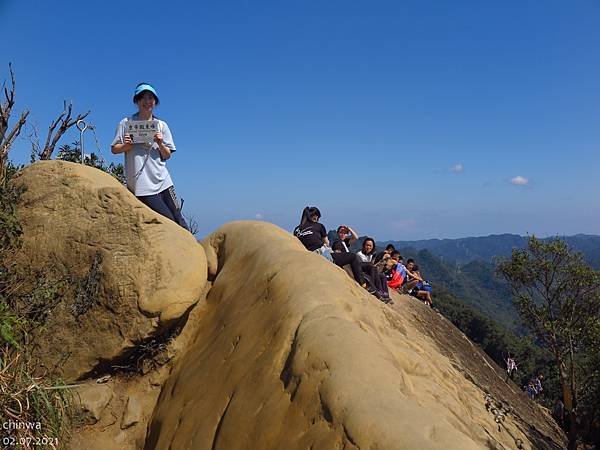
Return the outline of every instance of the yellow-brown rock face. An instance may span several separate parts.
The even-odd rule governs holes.
[[[505,383],[503,372],[447,320],[411,297],[396,295],[394,307],[384,305],[360,287],[343,271],[320,256],[305,250],[295,237],[273,225],[262,222],[237,222],[225,225],[199,244],[188,232],[139,203],[121,184],[100,171],[70,163],[53,161],[36,163],[24,170],[13,182],[26,186],[18,211],[24,230],[21,262],[65,276],[70,288],[48,314],[45,326],[34,337],[34,353],[44,365],[70,379],[86,380],[79,393],[88,422],[73,432],[70,448],[135,450],[140,448],[172,450],[371,449],[387,450],[554,449],[564,447],[564,437],[545,411],[529,399],[511,382]],[[121,374],[114,366],[133,349],[169,330],[193,308],[179,336],[162,341],[167,358],[158,362],[151,353],[143,354],[148,369]],[[104,386],[98,387],[95,378],[107,373],[112,374]],[[511,412],[504,418],[497,413],[510,405]]]
[[[102,361],[113,361],[137,343],[163,331],[197,302],[200,294],[206,283],[206,261],[203,249],[190,233],[146,207],[115,179],[104,172],[77,164],[58,161],[36,162],[22,171],[13,182],[26,188],[17,210],[23,229],[23,253],[29,266],[56,271],[77,288],[70,299],[65,299],[52,309],[42,333],[35,340],[36,353],[42,364],[69,379],[78,378],[95,368]]]
[[[210,276],[215,278],[195,339],[180,357],[163,389],[148,431],[145,449],[343,449],[420,449],[549,448],[562,438],[541,411],[521,411],[522,417],[510,416],[499,424],[485,406],[484,393],[475,381],[488,378],[499,389],[495,396],[509,395],[509,387],[463,335],[453,331],[459,343],[457,353],[464,352],[484,374],[467,375],[467,366],[441,348],[434,335],[423,329],[421,308],[429,319],[427,326],[453,326],[420,303],[405,297],[397,297],[394,309],[384,305],[356,285],[344,272],[317,255],[306,251],[294,237],[275,226],[258,222],[236,222],[224,226],[204,240]],[[539,428],[535,435],[529,428],[534,421]],[[524,397],[517,390],[509,396]]]

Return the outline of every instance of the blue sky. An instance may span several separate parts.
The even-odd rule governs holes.
[[[18,88],[15,114],[26,107],[42,133],[61,110],[63,99],[71,99],[77,111],[93,110],[89,120],[96,125],[102,154],[109,163],[123,160],[109,151],[117,121],[136,110],[131,102],[134,85],[143,80],[154,84],[162,101],[156,113],[168,122],[179,150],[168,163],[178,194],[186,200],[184,210],[196,216],[203,235],[229,220],[261,218],[292,230],[306,204],[319,206],[328,229],[344,223],[379,240],[461,237],[505,232],[536,235],[600,233],[600,1],[492,1],[249,2],[38,2],[0,0],[0,26],[5,37],[0,44],[0,78],[6,79],[12,61]],[[13,161],[27,162],[30,150],[25,131],[10,153]],[[70,143],[79,137],[74,131],[63,140]],[[90,134],[86,148],[96,150]]]

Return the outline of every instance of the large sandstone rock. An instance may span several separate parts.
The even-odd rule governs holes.
[[[139,343],[165,332],[196,303],[206,283],[207,269],[204,251],[192,235],[173,222],[146,207],[115,179],[104,172],[78,164],[58,161],[44,161],[28,166],[13,182],[26,187],[17,211],[23,227],[23,254],[26,258],[24,264],[60,274],[73,289],[52,310],[42,331],[34,340],[35,354],[43,365],[69,379],[80,378],[97,367],[99,363],[117,360]]]
[[[175,366],[162,392],[148,429],[145,449],[345,449],[483,449],[518,448],[531,449],[560,448],[565,440],[540,409],[506,384],[481,353],[446,321],[417,301],[398,297],[394,309],[384,305],[355,284],[347,274],[318,255],[306,251],[294,237],[273,225],[259,222],[236,222],[225,225],[202,242],[207,254],[209,274],[214,281],[197,328],[197,335]],[[495,397],[510,396],[518,411],[497,424],[493,409],[486,405],[483,384],[492,385]],[[444,338],[438,342],[430,328],[444,329]],[[460,361],[462,357],[474,361],[475,371]]]

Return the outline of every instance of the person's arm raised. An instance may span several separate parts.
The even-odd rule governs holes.
[[[358,240],[359,236],[358,235],[353,229],[346,225],[344,226],[350,231],[351,235],[349,239],[349,242],[350,244]]]

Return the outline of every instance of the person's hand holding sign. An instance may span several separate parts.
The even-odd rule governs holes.
[[[125,132],[123,139],[124,149],[122,149],[126,152],[132,149],[133,147],[133,140],[131,135],[126,133]]]
[[[164,145],[162,132],[158,131],[154,136],[154,140],[158,145],[158,147],[161,157],[162,160],[166,160],[170,158],[171,154],[171,150],[166,146]]]

